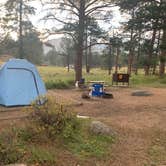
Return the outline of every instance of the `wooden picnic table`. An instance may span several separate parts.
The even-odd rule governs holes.
[[[105,84],[105,81],[90,81],[87,83],[94,83]]]

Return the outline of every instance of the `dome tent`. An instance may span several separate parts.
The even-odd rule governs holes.
[[[46,90],[43,82],[35,66],[26,60],[24,59],[11,59],[3,65],[0,70],[0,105],[9,106],[29,105],[33,101],[39,97],[44,95],[46,94]]]

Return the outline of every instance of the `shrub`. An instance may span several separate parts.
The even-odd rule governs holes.
[[[43,131],[47,133],[49,137],[53,137],[57,135],[57,134],[64,133],[64,137],[65,136],[69,135],[69,131],[73,132],[78,126],[78,120],[75,114],[71,113],[69,105],[59,104],[50,98],[49,98],[47,102],[42,106],[35,104],[31,107],[32,112],[31,117],[31,121],[33,121],[38,129],[38,130],[42,132]]]
[[[9,132],[10,131],[3,132],[0,137],[0,165],[15,163],[15,162],[19,161],[19,160],[24,154],[24,149],[22,145],[18,142],[17,141],[16,136],[17,138],[17,131],[15,129],[11,129],[13,130]]]

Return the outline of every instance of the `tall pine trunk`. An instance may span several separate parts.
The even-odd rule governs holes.
[[[112,65],[112,47],[110,42],[109,49],[109,53],[108,66],[108,75],[111,75]]]
[[[67,60],[66,58],[67,62],[67,70],[69,73],[70,69],[70,56],[68,52],[67,56]]]
[[[118,73],[118,69],[119,59],[120,50],[118,46],[116,49],[116,53],[115,66],[115,73]]]
[[[130,46],[128,58],[128,70],[127,72],[130,76],[131,74],[133,61],[134,55],[133,41],[133,33],[134,33],[133,29],[131,29],[130,40]]]
[[[153,32],[150,44],[149,48],[149,52],[146,66],[145,67],[145,75],[149,75],[151,65],[154,48],[154,45],[156,37],[157,29],[156,30],[156,26],[158,23],[158,19],[155,23],[153,30]]]
[[[139,30],[139,34],[138,45],[138,50],[136,59],[136,63],[135,74],[136,76],[138,74],[139,60],[141,53],[141,42],[140,44],[141,40],[141,30]]]
[[[79,22],[77,34],[77,39],[76,54],[75,69],[75,78],[76,80],[74,81],[80,81],[82,77],[82,66],[83,50],[83,46],[84,36],[85,20],[85,0],[80,0],[79,15]]]
[[[87,64],[87,73],[90,73],[92,61],[92,51],[91,40],[91,36],[90,38],[90,44],[88,53]]]
[[[133,27],[132,29],[131,27],[130,38],[130,45],[128,59],[128,69],[127,73],[130,75],[131,75],[132,67],[134,56],[133,40],[134,31]],[[132,19],[134,19],[135,10],[133,7],[132,14]]]
[[[157,63],[159,51],[160,41],[161,32],[159,31],[158,37],[157,41],[158,39],[157,44],[157,45],[155,53],[155,61],[153,65],[153,69],[152,74],[155,75],[156,73]]]
[[[161,47],[160,63],[160,71],[159,72],[160,76],[163,76],[165,72],[165,68],[166,58],[166,29],[163,30],[162,42],[160,47]],[[166,26],[166,19],[164,22]]]
[[[88,36],[87,32],[88,34],[87,29],[87,23],[86,21],[86,25],[85,36],[85,49],[86,47],[85,52],[85,61],[86,73],[88,73],[88,46],[87,48],[88,44]]]
[[[23,31],[22,33],[23,29],[22,31],[23,26],[22,28],[22,22],[23,8],[23,0],[20,0],[19,16],[19,58],[22,59],[23,57]]]

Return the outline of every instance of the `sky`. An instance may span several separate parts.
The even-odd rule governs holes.
[[[61,25],[57,23],[56,24],[52,22],[45,22],[40,20],[44,17],[45,13],[43,10],[44,9],[41,4],[42,3],[34,1],[29,4],[36,8],[36,15],[30,17],[30,19],[35,27],[41,32],[45,29],[50,29],[56,26],[57,27],[58,27]],[[103,21],[99,21],[99,25],[104,29],[107,30],[109,30],[111,26],[112,27],[115,29],[114,31],[118,30],[116,29],[121,27],[120,22],[124,21],[125,19],[126,21],[126,16],[122,15],[121,14],[119,10],[119,7],[113,7],[112,9],[113,13],[113,17],[114,16],[112,20],[110,21],[112,22],[106,23],[101,22]],[[7,0],[0,0],[0,4],[4,3]],[[55,38],[59,37],[58,34],[57,36],[53,36],[53,38]],[[51,36],[50,38],[52,38]]]

